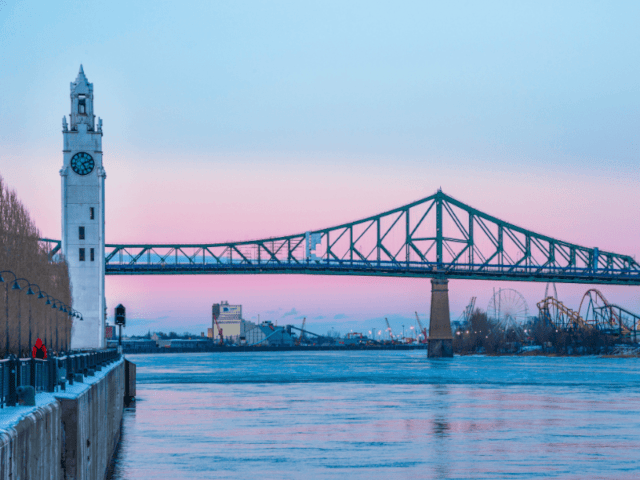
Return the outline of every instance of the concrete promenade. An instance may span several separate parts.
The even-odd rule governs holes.
[[[6,407],[0,411],[0,480],[36,480],[41,479],[56,480],[69,479],[96,480],[105,478],[107,468],[119,439],[124,399],[124,359],[120,359],[74,385],[67,385],[66,390],[53,393],[39,393],[36,397],[36,407]]]

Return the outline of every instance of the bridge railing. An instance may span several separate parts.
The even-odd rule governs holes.
[[[0,408],[7,406],[15,406],[18,402],[18,388],[24,386],[32,386],[36,392],[53,392],[66,389],[66,384],[73,385],[75,381],[82,381],[83,377],[91,376],[109,364],[120,359],[121,355],[116,349],[91,352],[76,353],[57,357],[52,356],[47,359],[25,358],[16,358],[12,356],[6,359],[0,360]]]
[[[176,274],[273,273],[340,274],[419,277],[432,277],[443,275],[453,278],[485,279],[506,278],[515,280],[560,281],[588,283],[640,284],[640,271],[621,268],[604,268],[594,271],[592,267],[521,265],[496,265],[457,263],[413,262],[341,260],[308,260],[301,262],[275,262],[271,261],[262,263],[236,260],[212,263],[126,263],[106,264],[106,273],[114,275],[157,274]]]

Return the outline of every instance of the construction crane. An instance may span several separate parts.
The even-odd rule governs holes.
[[[385,321],[387,326],[387,330],[388,330],[391,340],[392,343],[395,343],[395,338],[392,332],[388,319],[385,316]]]
[[[427,343],[427,333],[426,328],[424,328],[419,318],[417,311],[416,310],[415,314],[418,325],[421,332],[423,336],[423,340],[419,343]]]
[[[477,297],[475,297],[475,296],[471,298],[470,303],[466,306],[463,314],[463,318],[465,322],[469,322],[474,310]]]
[[[303,319],[301,331],[299,336],[295,343],[296,346],[299,346],[301,343],[302,338],[303,338],[306,321],[306,317],[303,318]]]
[[[224,344],[223,337],[223,330],[219,325],[217,321],[217,318],[214,314],[213,318],[215,325],[218,331],[219,339],[219,344],[222,345]]]

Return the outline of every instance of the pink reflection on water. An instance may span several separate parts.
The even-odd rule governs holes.
[[[139,384],[139,404],[125,421],[123,465],[124,478],[169,478],[331,478],[368,479],[407,478],[441,479],[454,478],[632,478],[640,468],[636,453],[640,449],[639,420],[635,413],[640,406],[640,395],[633,392],[638,378],[638,366],[627,362],[624,377],[634,384],[621,395],[613,395],[603,386],[601,371],[611,371],[612,363],[602,359],[581,360],[593,372],[579,374],[584,384],[559,380],[547,366],[577,364],[575,359],[542,360],[517,366],[537,381],[534,385],[504,383],[517,359],[455,359],[443,365],[416,358],[368,356],[355,353],[351,356],[204,356],[199,364],[194,360],[179,364],[179,358],[157,360],[157,372],[167,369],[166,362],[192,376],[198,367],[223,383]],[[387,375],[399,375],[397,382],[328,382],[326,377],[346,370],[364,373],[377,366]],[[285,378],[299,374],[301,378],[323,380],[306,383],[259,383],[277,373]],[[440,379],[443,374],[459,383],[403,383],[432,375]],[[258,379],[253,383],[232,383],[229,372]],[[477,381],[478,375],[484,375],[485,384],[468,383]],[[469,372],[468,365],[476,365],[477,372]],[[580,373],[580,364],[572,369]]]

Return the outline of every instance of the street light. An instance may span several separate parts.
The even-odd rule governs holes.
[[[0,282],[5,284],[5,303],[6,325],[6,348],[5,355],[8,356],[9,354],[10,343],[9,330],[9,317],[8,288],[8,284],[3,278],[2,274],[9,273],[13,275],[14,281],[14,286],[11,288],[14,289],[16,284],[15,281],[17,276],[13,272],[9,270],[0,271]]]
[[[65,306],[69,309],[68,311],[69,317],[73,317],[78,318],[81,322],[85,320],[82,318],[82,314],[73,308],[72,308],[67,305]],[[73,320],[71,320],[71,327],[73,327]],[[71,331],[69,331],[70,335]]]
[[[56,300],[54,297],[53,301],[54,300],[51,304],[52,308],[56,311],[55,319],[56,317],[56,343],[55,341],[56,354],[60,353],[59,352],[59,346],[58,327],[58,315],[57,311],[56,306]]]
[[[68,314],[68,317],[72,317],[77,318],[81,321],[83,321],[83,317],[82,314],[71,307],[61,302],[58,308],[58,310]],[[64,340],[65,346],[65,350],[69,350],[68,338],[70,334],[70,327],[72,326],[65,325],[65,335]],[[58,341],[57,313],[56,316],[56,345],[57,347]]]
[[[50,333],[49,337],[47,337],[46,332],[46,327],[45,330],[45,340],[50,339],[51,343],[50,348],[54,347],[53,346],[53,328],[52,324],[53,322],[51,318],[51,313],[49,310],[48,320],[49,318],[49,333]],[[50,305],[52,304],[51,299],[53,299],[53,297],[52,297],[45,292],[44,294],[46,297],[45,305]]]
[[[29,299],[29,342],[28,344],[30,349],[32,346],[32,318],[31,303],[31,299]],[[37,298],[37,299],[41,299],[45,298],[41,289],[38,284],[32,283],[34,284],[30,284],[26,295],[35,295],[31,287],[37,287],[39,292]],[[45,346],[46,344],[46,330],[45,328]]]
[[[19,359],[22,353],[21,332],[22,328],[21,319],[21,302],[19,294],[18,297],[18,355]],[[20,290],[22,289],[17,282],[21,281],[25,281],[28,285],[28,289],[26,293],[28,295],[33,295],[34,293],[31,288],[31,284],[27,279],[23,278],[15,279],[12,289]],[[31,313],[31,304],[29,304],[30,308],[30,315]]]
[[[65,351],[68,351],[67,337],[66,332],[66,323],[65,321],[64,328],[63,347]],[[63,312],[64,312],[63,304],[60,302],[56,312],[56,316],[58,315],[58,311]]]

